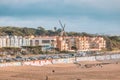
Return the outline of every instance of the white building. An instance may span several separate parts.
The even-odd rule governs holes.
[[[30,46],[42,46],[42,50],[46,50],[53,47],[55,48],[57,44],[56,41],[56,37],[52,37],[44,36],[45,37],[38,36],[40,37],[35,37],[30,39]]]
[[[19,36],[0,36],[0,45],[1,49],[3,47],[17,47],[26,46],[30,46],[30,39],[25,37]]]

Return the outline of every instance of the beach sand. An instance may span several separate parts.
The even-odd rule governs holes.
[[[117,64],[113,63],[111,64],[103,65],[102,67],[98,66],[90,67],[92,68],[87,68],[79,66],[76,64],[58,64],[42,66],[28,66],[12,67],[1,67],[0,70],[0,80],[120,80],[120,63]],[[97,64],[94,62],[88,62],[90,65],[90,63],[93,64]],[[84,63],[83,61],[82,64]],[[86,62],[85,63],[86,65]]]

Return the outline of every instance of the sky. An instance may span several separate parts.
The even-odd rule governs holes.
[[[65,30],[68,31],[85,32],[95,34],[103,34],[120,35],[120,0],[0,0],[0,26],[8,26],[27,27],[36,28],[40,26],[44,27],[45,29],[49,29],[53,30],[54,27],[61,28],[60,23],[59,25],[59,20],[61,20],[62,24],[64,24],[66,25]]]

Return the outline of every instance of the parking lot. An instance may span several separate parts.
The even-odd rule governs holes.
[[[99,52],[98,54],[98,52],[93,54],[92,52],[81,52],[77,53],[67,53],[53,54],[45,54],[35,55],[29,56],[25,55],[27,56],[21,55],[16,56],[12,57],[10,56],[4,57],[0,57],[0,63],[11,62],[15,62],[28,61],[39,60],[52,59],[56,59],[69,58],[81,57],[88,56],[101,55]]]

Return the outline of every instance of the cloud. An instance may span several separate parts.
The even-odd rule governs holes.
[[[120,4],[119,6],[120,0],[0,0],[0,25],[3,26],[16,26],[31,27],[46,26],[44,27],[48,29],[54,27],[54,26],[59,27],[60,27],[58,20],[61,19],[63,23],[66,23],[66,30],[69,31],[87,32],[92,33],[110,33],[114,32],[115,33],[119,33],[120,17]]]
[[[74,16],[77,15],[75,16],[84,15],[98,15],[96,14],[104,15],[113,14],[113,15],[117,13],[118,14],[120,14],[120,4],[119,6],[120,0],[69,0],[71,1],[67,0],[58,0],[60,1],[56,0],[0,0],[0,12],[1,12],[0,16],[10,16],[8,15],[12,16],[23,15],[28,16],[37,15],[41,16],[40,15],[44,16],[48,15],[52,16],[56,15],[54,16],[67,16],[65,15],[72,16],[70,15]]]
[[[26,4],[24,5],[28,4],[40,2],[44,1],[42,0],[0,0],[0,4],[6,5],[11,4],[14,5],[19,4],[20,7],[21,5],[22,4]],[[11,5],[9,5],[9,6],[10,6]]]
[[[20,5],[20,7],[25,6],[29,6],[27,5],[31,6],[35,4],[39,4],[39,6],[43,4],[43,5],[47,7],[47,6],[51,5],[50,6],[61,4],[59,5],[69,5],[79,7],[83,7],[83,8],[87,7],[88,9],[88,7],[100,9],[106,9],[104,10],[109,9],[120,9],[120,4],[119,6],[120,0],[58,0],[60,1],[56,0],[0,0],[0,5],[13,6],[19,7]],[[63,6],[59,6],[57,7],[61,7]]]
[[[89,7],[99,9],[105,10],[103,9],[107,10],[108,8],[108,10],[113,9],[120,9],[120,4],[119,6],[120,0],[74,0],[68,1],[70,0],[65,0],[65,2],[66,4],[75,5],[82,7]]]
[[[52,29],[50,28],[58,25],[58,19],[50,18],[39,18],[41,17],[37,18],[38,17],[30,18],[23,18],[9,17],[0,17],[0,26],[10,26],[23,27],[31,27],[36,28],[40,26],[42,26],[46,28],[47,29]]]
[[[52,4],[59,2],[55,0],[50,0],[52,1],[48,0],[0,0],[0,5],[10,6],[11,7],[16,7],[14,6],[19,7],[30,6],[36,4],[48,4],[51,5],[48,3],[54,3]]]
[[[65,30],[68,31],[86,32],[91,33],[97,33],[112,34],[117,34],[119,33],[120,35],[119,26],[120,25],[119,21],[117,22],[109,21],[105,21],[95,20],[90,18],[86,16],[84,16],[82,17],[73,19],[67,18],[62,18],[62,17],[58,19],[58,18],[49,17],[39,18],[40,17],[36,18],[38,17],[34,18],[20,19],[21,18],[8,17],[4,18],[6,17],[1,18],[3,17],[0,18],[0,26],[10,26],[25,27],[30,27],[37,28],[38,26],[42,26],[47,29],[53,29],[54,27],[61,28],[59,23],[58,20],[60,19],[64,25],[65,22],[66,26]]]

